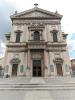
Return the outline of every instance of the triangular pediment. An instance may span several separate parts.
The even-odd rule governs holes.
[[[37,6],[35,9],[35,7],[31,9],[20,13],[17,13],[11,16],[11,19],[16,18],[57,18],[61,19],[62,17],[63,16],[57,13],[50,12],[39,8]]]

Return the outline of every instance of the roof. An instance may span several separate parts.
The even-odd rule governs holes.
[[[20,18],[44,18],[57,19],[61,19],[62,17],[63,16],[57,13],[59,12],[56,12],[54,13],[49,11],[36,7],[33,8],[19,13],[16,12],[15,14],[10,17],[11,19]]]

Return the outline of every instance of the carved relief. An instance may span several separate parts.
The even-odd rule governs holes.
[[[32,23],[28,26],[29,30],[43,30],[45,26],[44,27],[44,23]]]
[[[59,52],[55,52],[54,54],[55,58],[60,58],[60,53]]]
[[[55,64],[56,63],[63,63],[63,59],[58,57],[53,60]]]
[[[36,54],[35,52],[31,54],[32,56],[31,55],[32,59],[41,59],[42,58],[42,54],[37,52]]]
[[[19,56],[19,54],[18,53],[14,53],[13,56],[13,58],[18,58]]]
[[[18,58],[14,58],[10,60],[10,63],[13,64],[18,64],[22,61]]]

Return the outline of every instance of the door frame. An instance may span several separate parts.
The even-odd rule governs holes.
[[[63,76],[63,72],[62,65],[61,63],[56,63],[56,66],[57,76]],[[59,69],[60,67],[61,72],[60,74]],[[61,66],[58,66],[59,65]]]
[[[34,77],[42,77],[42,63],[41,59],[32,59],[32,76]],[[38,75],[34,76],[33,73],[33,69],[34,71],[33,66],[34,68],[33,61],[40,61],[40,65],[41,69],[40,67],[41,73],[41,75],[40,76]],[[37,73],[39,74],[38,71]],[[37,65],[37,67],[38,67],[38,66]]]
[[[17,76],[18,67],[18,64],[14,63],[12,65],[12,76]],[[15,69],[16,71],[14,75],[13,73],[14,69],[13,71],[14,67],[13,69],[14,65],[17,65],[15,68],[17,69]]]

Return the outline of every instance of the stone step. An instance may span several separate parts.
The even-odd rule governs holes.
[[[8,78],[0,79],[0,99],[3,100],[75,100],[75,78],[65,78],[67,79],[63,78],[42,78],[44,77],[40,78],[31,78],[20,77],[16,78]]]
[[[71,88],[75,89],[75,79],[73,78],[74,79],[70,78],[66,78],[66,81],[65,78],[60,78],[58,81],[58,78],[31,78],[17,77],[19,78],[14,78],[0,79],[0,90],[2,90],[7,89],[5,90],[11,89],[9,90],[14,89],[12,90],[19,89],[17,90],[21,89],[19,90],[33,89],[71,89]]]
[[[26,78],[27,77],[20,77],[14,78],[10,77],[12,78],[0,78],[0,84],[19,84],[17,83],[22,84],[42,84],[46,83],[53,84],[58,84],[62,83],[60,84],[69,83],[75,83],[75,78],[65,78],[61,77],[47,78],[49,77],[45,78],[44,77],[38,78],[34,78],[30,77]]]

